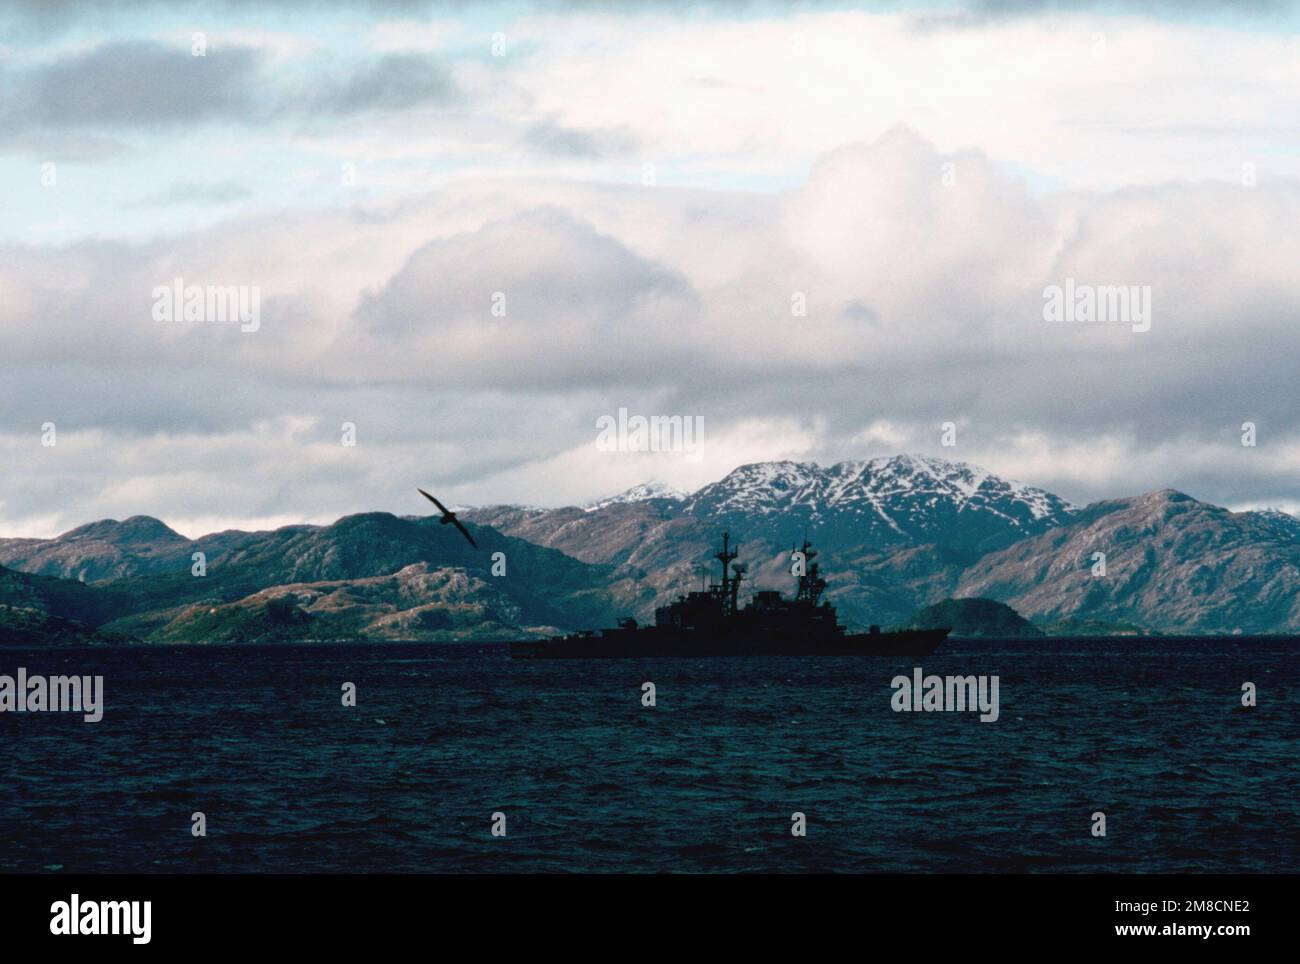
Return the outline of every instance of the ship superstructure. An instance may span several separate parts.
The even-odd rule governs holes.
[[[713,555],[720,565],[720,579],[656,609],[654,625],[642,627],[632,618],[621,619],[617,628],[582,632],[541,641],[511,643],[511,655],[520,658],[598,658],[668,656],[809,655],[889,655],[922,657],[930,654],[948,634],[948,629],[881,631],[873,625],[868,633],[850,633],[839,622],[833,605],[821,598],[826,588],[815,551],[805,535],[801,549],[792,552],[792,572],[797,579],[795,595],[788,599],[777,590],[758,590],[743,608],[738,593],[748,573],[728,532],[723,534],[721,550]]]

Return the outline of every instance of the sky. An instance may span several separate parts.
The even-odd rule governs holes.
[[[966,461],[1081,503],[1170,487],[1227,507],[1300,509],[1300,14],[1291,3],[686,3],[210,2],[169,4],[12,1],[0,9],[0,536],[48,537],[94,519],[153,514],[185,534],[331,520],[356,511],[424,512],[417,484],[456,504],[575,505],[653,479],[691,490],[749,462],[790,459],[827,463],[908,452]],[[1067,286],[1148,292],[1148,319],[1046,321],[1047,291]],[[699,444],[654,452],[601,444],[600,424],[620,412],[696,420]],[[176,278],[183,289],[236,288],[258,309],[255,322],[228,318],[205,302],[193,318],[165,316]]]

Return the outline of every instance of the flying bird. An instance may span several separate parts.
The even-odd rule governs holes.
[[[422,489],[417,489],[421,494],[435,505],[442,514],[440,521],[441,525],[453,524],[464,536],[473,547],[477,549],[477,544],[467,529],[458,519],[455,513],[451,512],[437,499]]]

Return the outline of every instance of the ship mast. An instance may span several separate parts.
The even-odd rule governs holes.
[[[798,578],[798,585],[796,595],[796,600],[806,602],[813,606],[817,605],[821,595],[827,584],[826,580],[820,577],[819,564],[811,561],[819,554],[812,548],[806,532],[801,550],[805,563],[804,572]]]
[[[729,573],[730,563],[737,558],[738,550],[729,548],[729,532],[724,532],[722,550],[713,556],[720,561],[722,569],[721,594],[724,608],[733,606],[734,593],[731,588]]]

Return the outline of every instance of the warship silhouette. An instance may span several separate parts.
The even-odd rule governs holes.
[[[814,560],[817,554],[805,536],[802,548],[802,565],[796,566],[797,591],[791,599],[774,590],[758,590],[743,609],[739,604],[739,589],[746,572],[746,565],[734,562],[739,552],[731,546],[729,533],[724,533],[721,551],[713,556],[721,563],[721,581],[679,597],[670,604],[656,609],[654,626],[639,626],[634,618],[620,619],[617,628],[583,631],[542,641],[518,641],[510,644],[511,657],[523,659],[570,658],[621,658],[671,656],[702,657],[761,655],[881,656],[926,657],[949,635],[949,628],[882,632],[876,625],[866,633],[850,633],[839,623],[833,605],[820,599],[827,584]]]

